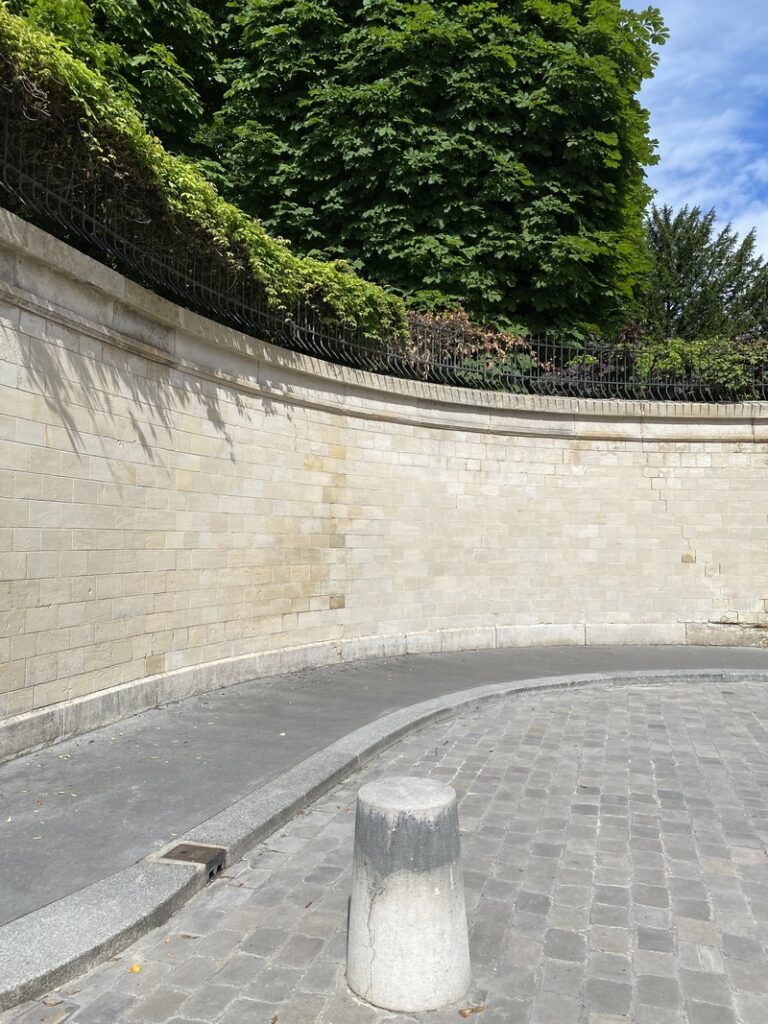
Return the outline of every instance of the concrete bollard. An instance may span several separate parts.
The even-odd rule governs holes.
[[[450,786],[425,778],[395,777],[366,785],[358,792],[355,827],[354,861],[347,953],[347,978],[350,988],[368,1002],[389,1010],[412,1012],[436,1009],[462,998],[471,983],[466,913],[460,863],[460,847],[456,793]]]

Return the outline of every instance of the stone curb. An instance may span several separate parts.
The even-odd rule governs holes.
[[[0,961],[0,1011],[39,996],[121,951],[143,934],[163,923],[208,881],[203,867],[158,861],[159,850],[134,865],[0,928],[0,948],[14,952]],[[768,670],[657,670],[560,676],[464,689],[387,714],[316,753],[180,837],[174,842],[200,842],[227,848],[227,863],[234,863],[315,800],[390,745],[411,732],[491,702],[536,692],[594,686],[617,686],[639,684],[760,681],[768,684]]]

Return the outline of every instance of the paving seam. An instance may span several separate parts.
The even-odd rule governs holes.
[[[514,696],[585,687],[676,684],[695,682],[732,683],[743,681],[768,683],[768,670],[689,669],[599,673],[531,679],[461,690],[392,712],[358,729],[302,761],[177,839],[169,847],[186,841],[225,847],[228,864],[234,863],[338,783],[404,736],[459,714]],[[166,850],[159,850],[128,868],[1,927],[0,948],[16,951],[0,964],[0,1011],[37,997],[117,953],[166,920],[208,882],[203,867],[157,860]]]

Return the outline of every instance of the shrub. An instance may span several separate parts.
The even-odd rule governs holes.
[[[410,355],[424,366],[434,363],[451,371],[465,386],[492,388],[503,390],[514,389],[515,380],[529,374],[533,368],[542,366],[530,341],[525,336],[475,324],[463,309],[434,314],[411,311],[409,315],[411,335]]]
[[[637,379],[652,386],[672,381],[684,387],[706,388],[713,400],[748,400],[757,398],[756,386],[768,372],[768,341],[761,339],[715,337],[690,340],[678,338],[649,342],[640,352],[635,361],[634,371]]]

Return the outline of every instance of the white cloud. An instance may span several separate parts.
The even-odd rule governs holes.
[[[743,214],[734,218],[732,222],[734,228],[742,238],[751,230],[755,229],[759,249],[765,253],[768,248],[765,243],[768,238],[768,203],[751,207]]]
[[[658,193],[656,201],[678,207],[686,204],[707,209],[716,207],[720,222],[731,220],[742,233],[756,226],[759,248],[768,255],[768,79],[764,55],[768,50],[768,20],[762,0],[660,0],[658,4],[672,35],[662,50],[656,77],[643,88],[642,100],[651,112],[651,131],[659,142],[660,164],[649,170],[649,181]],[[647,5],[643,0],[625,0],[629,6],[639,9]]]

